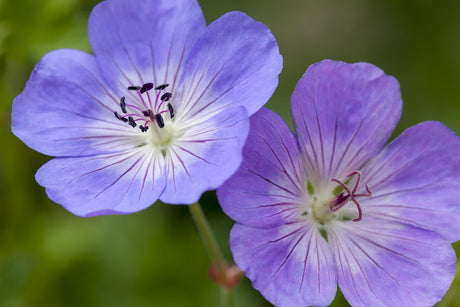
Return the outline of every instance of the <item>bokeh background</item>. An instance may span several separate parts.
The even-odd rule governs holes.
[[[133,215],[86,218],[75,217],[47,198],[44,191],[34,180],[35,171],[50,158],[29,149],[10,133],[10,114],[12,101],[23,89],[33,67],[45,53],[58,48],[76,48],[91,52],[86,33],[88,15],[97,0],[0,0],[0,260],[0,306],[218,306],[220,290],[207,279],[208,257],[186,207],[155,204],[148,209]],[[350,62],[365,61],[373,63],[400,81],[404,103],[403,115],[394,135],[421,121],[439,119],[460,135],[460,1],[390,0],[386,1],[344,0],[199,0],[208,23],[230,10],[239,10],[266,24],[277,38],[285,62],[278,89],[267,106],[279,113],[290,123],[289,99],[296,83],[309,65],[326,58]],[[202,197],[202,204],[227,258],[231,259],[228,244],[228,234],[233,223],[221,211],[212,191]],[[236,306],[270,306],[257,291],[252,289],[248,280],[244,279],[236,289]],[[460,306],[460,278],[457,278],[439,306]],[[348,306],[339,292],[332,306]],[[455,243],[455,248],[460,252],[460,245]]]

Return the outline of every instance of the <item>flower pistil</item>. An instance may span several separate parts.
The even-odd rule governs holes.
[[[339,184],[345,191],[335,197],[329,204],[329,208],[332,213],[337,211],[350,201],[352,201],[356,206],[358,210],[358,214],[359,214],[357,218],[353,219],[354,222],[360,221],[362,217],[362,210],[360,205],[356,198],[359,197],[369,197],[373,195],[369,188],[367,184],[365,186],[367,193],[356,194],[356,191],[359,185],[361,177],[361,173],[359,171],[355,171],[346,176],[349,178],[355,175],[357,176],[355,185],[352,190],[347,187],[346,184],[335,178],[331,178],[331,181]]]
[[[356,205],[358,212],[358,217],[351,220],[357,222],[362,219],[362,210],[357,198],[360,197],[371,197],[372,193],[367,184],[365,185],[366,193],[356,193],[361,180],[361,174],[359,171],[355,171],[346,176],[346,178],[350,178],[356,175],[356,181],[352,189],[348,187],[345,183],[336,178],[332,178],[329,180],[338,184],[338,185],[333,192],[320,195],[314,193],[314,189],[310,192],[309,190],[310,197],[308,202],[312,203],[310,209],[302,211],[302,215],[307,215],[311,213],[317,222],[318,221],[321,225],[333,219],[348,219],[348,214],[336,214],[336,212],[351,201]],[[337,189],[341,189],[338,192]]]

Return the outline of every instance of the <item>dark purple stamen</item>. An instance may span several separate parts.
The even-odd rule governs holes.
[[[342,182],[335,178],[331,178],[331,181],[338,183],[345,190],[346,194],[343,191],[341,194],[337,195],[335,199],[329,204],[329,207],[332,212],[336,212],[337,211],[350,201],[352,201],[356,205],[358,210],[358,214],[360,215],[356,218],[352,220],[356,222],[362,220],[362,212],[361,207],[355,197],[369,197],[373,195],[367,184],[365,186],[367,193],[360,194],[356,194],[357,189],[361,178],[361,174],[358,170],[348,175],[347,178],[356,175],[358,176],[355,185],[353,189],[351,190]]]
[[[125,97],[123,96],[120,101],[120,107],[123,113],[127,113],[125,99]]]
[[[172,103],[168,103],[168,104],[167,106],[170,113],[170,118],[173,118],[174,116],[174,110],[171,104]]]
[[[161,114],[156,114],[154,117],[155,121],[156,120],[159,127],[162,128],[164,127],[164,122],[162,117]]]
[[[168,92],[166,93],[161,96],[161,100],[166,102],[167,101],[171,98],[172,95],[173,94]]]
[[[129,85],[128,90],[140,90],[143,89],[139,86],[130,86]]]
[[[134,120],[131,116],[128,117],[129,125],[133,127],[133,128],[137,126],[136,122]]]
[[[169,84],[164,84],[160,85],[156,87],[155,86],[155,90],[162,90],[169,86]]]
[[[115,110],[114,114],[116,118],[124,122],[128,122],[128,119],[125,118],[120,116]]]
[[[153,83],[145,83],[140,90],[140,92],[141,94],[150,90],[153,88]]]
[[[143,127],[145,126],[141,125],[139,127],[142,132],[146,132],[147,131],[149,127],[147,126]]]

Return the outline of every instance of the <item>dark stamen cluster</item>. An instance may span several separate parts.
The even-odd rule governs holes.
[[[168,92],[162,94],[160,93],[170,85],[168,84],[162,84],[154,88],[154,83],[146,83],[141,86],[130,85],[127,89],[131,91],[137,91],[142,102],[142,103],[146,109],[142,110],[135,106],[127,105],[124,96],[120,99],[120,106],[121,112],[125,115],[120,115],[116,110],[114,113],[115,117],[121,121],[127,123],[134,128],[138,125],[135,121],[144,121],[144,124],[139,126],[139,128],[142,132],[146,132],[149,128],[148,124],[154,121],[158,124],[159,128],[163,128],[165,125],[162,113],[170,112],[169,113],[171,119],[175,115],[173,107],[170,102],[167,105],[167,110],[161,110],[162,103],[168,102],[172,96],[172,93]],[[153,88],[158,92],[153,103],[147,92],[153,89]],[[127,106],[138,110],[133,114],[128,114]],[[147,93],[148,100],[144,99],[142,94]],[[139,110],[142,114],[137,114]]]

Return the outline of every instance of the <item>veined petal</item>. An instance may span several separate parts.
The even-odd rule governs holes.
[[[450,243],[437,233],[409,225],[377,218],[365,217],[359,222],[335,222],[328,231],[328,240],[333,251],[337,265],[337,274],[339,285],[345,297],[352,306],[432,306],[442,298],[452,283],[456,270],[456,260],[455,253]]]
[[[165,170],[164,160],[160,151],[156,151],[146,146],[120,153],[108,154],[86,157],[56,158],[43,165],[36,174],[36,181],[45,188],[50,199],[61,205],[74,214],[80,216],[89,216],[113,214],[126,214],[136,212],[146,208],[155,202],[165,187]]]
[[[135,146],[136,142],[132,130],[126,125],[122,125],[115,117],[113,111],[119,108],[119,99],[107,88],[98,71],[94,56],[77,50],[61,49],[47,54],[37,65],[24,91],[14,100],[12,114],[12,132],[30,147],[44,154],[58,156],[69,156],[92,155],[99,153],[121,151]]]
[[[179,78],[183,61],[196,40],[204,29],[206,25],[201,9],[195,0],[112,0],[102,2],[94,8],[89,18],[88,31],[89,39],[104,77],[113,88],[121,90],[131,85],[141,85],[148,82],[152,82],[156,85],[167,83],[174,89]]]
[[[308,172],[312,177],[315,188],[329,187],[331,176],[341,180],[361,166],[384,145],[400,117],[402,103],[397,80],[387,75],[376,66],[366,63],[349,64],[336,61],[326,60],[309,67],[307,71],[298,83],[291,98],[292,108],[292,115],[301,148],[305,152]]]
[[[255,21],[242,12],[229,12],[209,25],[195,45],[185,63],[184,71],[175,100],[178,110],[178,117],[185,116],[190,119],[202,112],[228,105],[241,106],[245,107],[250,116],[265,104],[274,91],[278,83],[278,76],[282,68],[282,59],[275,39],[268,28],[261,23]]]
[[[301,164],[297,142],[293,134],[285,122],[275,113],[267,109],[263,108],[250,118],[251,129],[243,153],[244,159],[240,168],[224,185],[217,190],[217,195],[224,212],[237,222],[245,225],[257,227],[269,227],[286,223],[300,218],[307,185],[305,169]]]
[[[394,220],[433,230],[441,234],[451,242],[457,241],[460,237],[460,138],[442,123],[436,122],[424,122],[408,129],[386,147],[374,158],[369,161],[362,170],[363,179],[373,192],[373,198],[362,198],[362,206],[366,214],[386,219]]]
[[[252,282],[254,288],[260,291],[263,296],[276,306],[325,306],[330,304],[335,296],[336,288],[336,275],[333,256],[330,248],[313,223],[301,223],[287,224],[273,228],[254,228],[242,225],[237,223],[233,228],[230,235],[230,244],[235,262]]]
[[[166,153],[166,170],[167,182],[165,191],[160,198],[163,202],[173,204],[190,204],[197,201],[204,191],[216,189],[235,172],[241,163],[242,157],[242,149],[246,140],[249,128],[249,121],[246,111],[243,107],[232,107],[211,117],[198,117],[188,122],[178,121],[174,123],[183,130],[184,134],[171,142]]]

